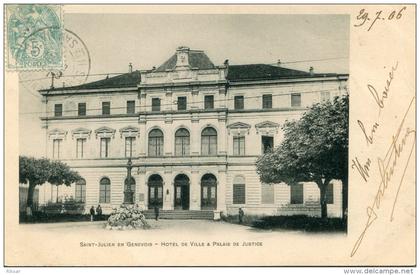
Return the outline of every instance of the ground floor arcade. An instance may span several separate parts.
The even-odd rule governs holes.
[[[316,216],[320,215],[319,190],[315,183],[307,182],[294,187],[283,183],[268,185],[260,182],[253,165],[220,165],[182,166],[176,166],[134,167],[131,174],[131,183],[130,188],[133,192],[134,203],[145,209],[152,209],[156,206],[163,210],[196,210],[214,211],[217,218],[221,212],[228,214],[237,214],[240,207],[248,214],[263,215],[302,215]],[[40,204],[51,201],[69,198],[85,203],[85,212],[92,206],[100,204],[105,214],[109,213],[116,207],[124,202],[124,191],[128,189],[127,171],[126,167],[85,167],[76,169],[84,180],[69,187],[57,187],[46,184],[39,192],[40,196]],[[328,193],[328,216],[341,217],[342,209],[342,187],[340,181],[332,181]]]

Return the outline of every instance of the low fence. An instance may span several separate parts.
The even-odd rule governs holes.
[[[85,204],[83,203],[71,201],[69,202],[65,202],[49,203],[45,205],[40,207],[39,210],[47,214],[64,214],[77,215],[81,215],[85,213]]]

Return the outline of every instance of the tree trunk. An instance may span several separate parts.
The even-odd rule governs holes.
[[[56,203],[58,203],[59,187],[58,184],[57,186],[56,184]]]
[[[347,233],[347,222],[348,210],[347,212],[348,206],[348,178],[344,178],[342,181],[342,220],[344,227],[344,228]]]
[[[50,200],[51,203],[53,203],[53,190],[54,192],[53,188],[53,184],[51,182],[50,185],[51,188],[49,189],[51,190],[50,195],[51,195]]]
[[[347,169],[345,169],[344,172],[343,179],[341,180],[343,187],[343,193],[342,191],[343,196],[342,211],[341,216],[343,220],[343,222],[346,222],[348,214],[347,212],[348,204],[348,199],[349,181],[349,173]]]
[[[319,181],[318,186],[320,190],[320,197],[321,213],[321,217],[323,220],[327,219],[327,210],[326,193],[327,187],[329,183],[329,180],[325,180],[325,182],[320,182]]]
[[[29,183],[28,193],[27,200],[27,208],[28,206],[31,210],[30,213],[31,213],[33,209],[32,210],[33,206],[33,197],[36,185],[36,184]]]

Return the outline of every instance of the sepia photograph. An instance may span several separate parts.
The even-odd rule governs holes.
[[[359,185],[373,174],[378,160],[349,154],[350,105],[353,89],[370,91],[379,106],[387,96],[373,84],[349,85],[349,79],[353,78],[350,37],[356,6],[351,13],[314,11],[300,12],[213,12],[205,8],[195,13],[181,7],[158,12],[143,6],[114,6],[78,6],[54,4],[7,4],[5,8],[5,68],[15,76],[17,136],[12,137],[17,142],[15,183],[7,182],[17,201],[6,205],[14,208],[8,214],[26,239],[50,240],[46,247],[33,246],[34,253],[54,244],[69,243],[66,247],[93,255],[63,259],[57,255],[8,261],[18,266],[133,266],[272,265],[318,265],[308,255],[298,260],[287,258],[262,260],[264,253],[280,242],[293,254],[305,250],[305,246],[325,246],[329,249],[348,242],[344,253],[349,259],[358,254],[374,213],[370,207],[366,228],[362,232],[366,214],[350,210],[349,201],[361,198],[360,191],[349,188],[350,183]],[[354,123],[355,139],[372,144],[383,122],[370,125],[357,114]],[[208,254],[236,250],[240,253],[262,253],[250,262],[210,260]],[[405,135],[400,142],[408,147],[391,153],[390,159],[406,153],[414,142],[415,131],[403,126]],[[116,252],[122,250],[132,255],[158,252],[159,257],[123,260]],[[326,266],[363,263],[321,257],[319,264]],[[396,74],[402,62],[396,61],[386,68]],[[356,231],[349,232],[349,221],[361,221]],[[397,6],[396,10],[403,18],[405,10]],[[95,255],[108,255],[95,263]],[[177,255],[188,248],[188,256]],[[349,172],[355,177],[357,182],[349,180]],[[168,252],[176,258],[166,259]],[[200,260],[191,260],[196,254]]]

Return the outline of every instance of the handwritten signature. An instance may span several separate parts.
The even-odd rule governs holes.
[[[405,6],[398,11],[394,10],[387,14],[381,10],[377,11],[374,16],[373,19],[370,15],[365,9],[361,9],[355,19],[359,22],[353,26],[357,27],[362,27],[366,23],[371,20],[370,26],[369,26],[367,31],[370,31],[374,25],[378,20],[381,21],[393,21],[400,20],[403,16],[403,11],[407,9],[406,8]]]
[[[367,87],[369,91],[377,105],[379,110],[379,116],[381,110],[384,109],[386,100],[390,92],[391,85],[395,76],[394,75],[398,68],[398,60],[391,68],[391,69],[388,73],[388,77],[382,90],[382,94],[379,94],[376,88],[372,84],[368,83]],[[352,169],[356,168],[358,172],[364,181],[367,182],[367,178],[369,177],[369,173],[371,162],[370,158],[367,159],[364,164],[361,164],[358,158],[356,156],[352,161]],[[380,125],[376,120],[367,132],[364,123],[360,120],[356,120],[364,136],[367,145],[373,144],[374,140],[374,135]]]
[[[379,108],[379,113],[380,115],[380,110],[384,108],[385,106],[385,101],[388,97],[388,93],[390,92],[390,89],[392,82],[394,78],[394,73],[397,71],[398,67],[398,60],[395,65],[392,66],[390,71],[388,74],[388,79],[387,79],[384,87],[381,94],[379,94],[377,90],[372,84],[368,84],[367,87],[369,91]],[[375,122],[371,128],[369,133],[367,133],[364,125],[362,121],[358,120],[357,122],[363,133],[367,144],[368,145],[373,143],[373,135],[376,131],[380,125],[379,124],[378,122]]]
[[[384,157],[383,158],[377,157],[379,171],[381,176],[380,183],[375,197],[371,205],[367,207],[367,220],[364,229],[355,243],[350,256],[354,256],[362,243],[367,232],[370,227],[378,217],[375,209],[379,210],[381,206],[381,201],[384,196],[386,191],[388,188],[400,159],[404,149],[407,145],[407,141],[410,136],[414,136],[409,153],[394,199],[393,207],[391,212],[390,221],[393,221],[395,207],[407,168],[410,162],[415,145],[415,139],[416,131],[408,127],[404,127],[405,125],[406,118],[413,104],[415,98],[413,97],[396,132],[392,137],[392,141]]]

